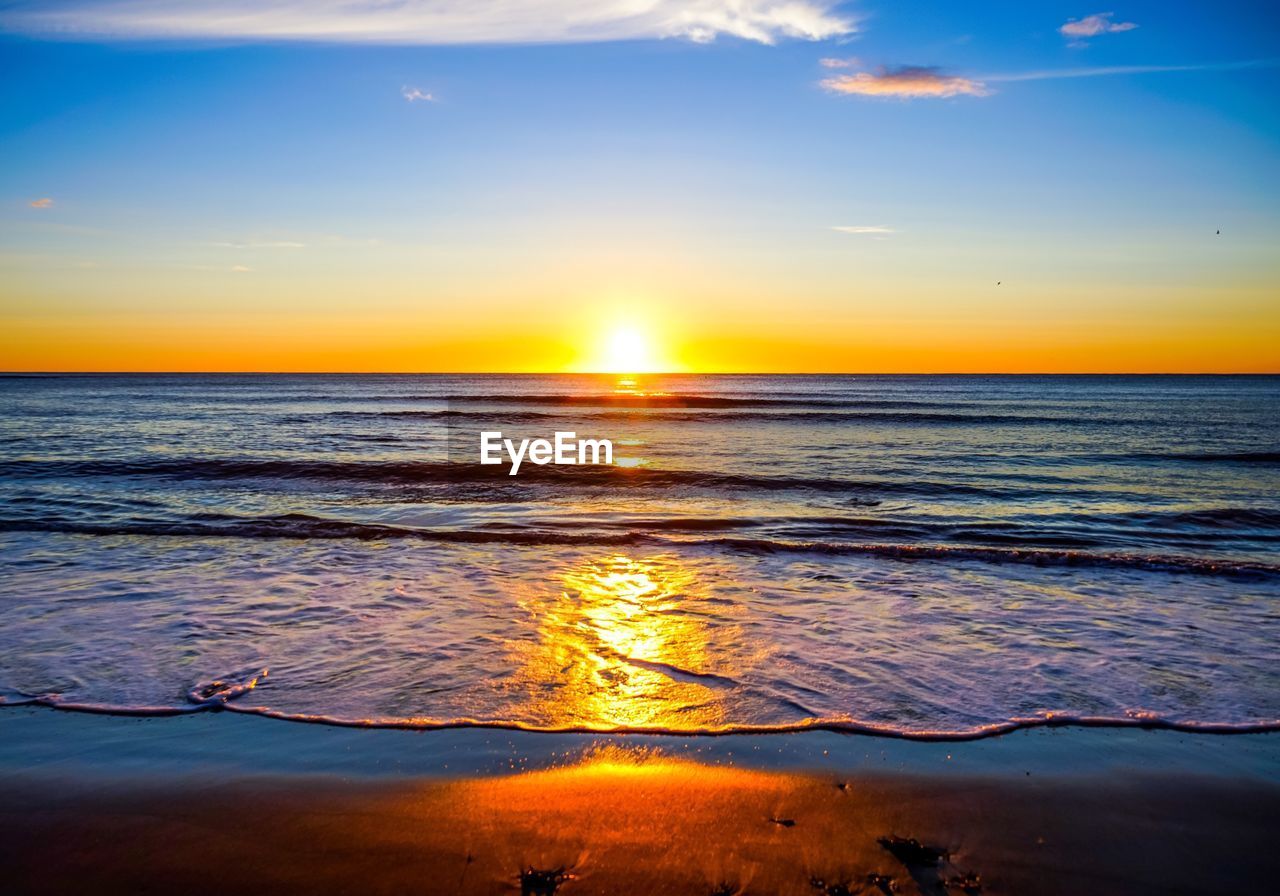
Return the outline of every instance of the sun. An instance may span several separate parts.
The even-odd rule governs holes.
[[[633,323],[615,324],[603,334],[599,342],[595,360],[590,366],[595,372],[625,374],[640,374],[661,372],[664,366],[647,331]]]
[[[640,330],[629,326],[619,326],[608,334],[604,348],[603,357],[607,372],[620,373],[638,373],[651,372],[653,368],[652,352],[647,338]]]
[[[650,318],[628,313],[605,319],[596,319],[594,327],[588,322],[578,334],[582,352],[567,371],[579,373],[598,373],[618,375],[648,375],[680,372],[684,370],[673,354],[669,330]]]

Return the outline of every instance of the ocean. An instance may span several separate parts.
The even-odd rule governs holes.
[[[782,376],[142,375],[0,376],[0,703],[147,715],[223,710],[338,724],[431,727],[493,725],[532,729],[713,733],[822,728],[924,738],[974,737],[1031,725],[1081,723],[1251,732],[1280,725],[1280,376]],[[614,466],[480,466],[480,431],[521,439],[566,431],[614,442]]]

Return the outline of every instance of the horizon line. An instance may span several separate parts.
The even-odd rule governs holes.
[[[1280,369],[1268,371],[1174,371],[1160,370],[1138,371],[1066,371],[1056,370],[1034,371],[969,371],[947,370],[925,371],[753,371],[747,370],[698,372],[677,370],[634,373],[615,371],[474,371],[442,370],[399,371],[389,370],[245,370],[0,370],[0,377],[105,376],[117,375],[130,376],[435,376],[601,376],[626,377],[684,376],[1007,376],[1280,376]]]

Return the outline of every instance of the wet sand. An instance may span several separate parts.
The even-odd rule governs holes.
[[[471,734],[446,747],[444,733],[338,732],[263,720],[118,720],[43,711],[0,716],[0,864],[4,893],[532,893],[593,894],[1036,893],[1057,894],[1266,892],[1280,874],[1280,852],[1272,847],[1280,806],[1273,736],[1183,738],[1160,731],[1101,750],[1111,737],[1095,732],[1040,735],[1012,748],[995,742],[897,747],[858,737],[747,738],[711,745],[694,739],[506,737],[488,756]],[[394,751],[426,758],[403,773],[380,759]],[[1237,765],[1193,755],[1204,751],[1246,759]],[[1038,751],[1024,763],[1008,757]]]

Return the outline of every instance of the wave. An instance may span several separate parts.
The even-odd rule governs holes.
[[[0,476],[32,478],[88,477],[162,477],[176,479],[240,480],[247,479],[347,481],[395,485],[417,485],[479,483],[512,488],[551,483],[558,488],[574,485],[620,487],[678,487],[744,489],[768,491],[805,490],[836,494],[948,494],[990,498],[1027,496],[1026,490],[930,481],[872,481],[780,475],[726,474],[695,470],[591,465],[569,467],[524,465],[518,478],[508,475],[508,466],[424,461],[353,461],[186,458],[182,459],[95,460],[0,460]]]
[[[1035,728],[1099,728],[1164,730],[1203,734],[1236,735],[1280,732],[1280,719],[1227,722],[1170,718],[1142,710],[1131,710],[1118,717],[1080,715],[1067,712],[1048,711],[1032,716],[1014,717],[961,729],[918,729],[846,718],[814,717],[791,723],[767,724],[738,723],[690,728],[669,726],[563,725],[538,725],[516,720],[463,718],[448,719],[379,717],[358,718],[277,710],[265,705],[245,706],[234,701],[252,691],[268,673],[265,668],[251,678],[240,682],[219,680],[190,687],[185,705],[161,706],[99,704],[65,700],[59,694],[0,696],[0,709],[37,706],[65,712],[134,717],[168,717],[195,713],[228,711],[280,721],[351,728],[423,731],[473,728],[553,734],[636,735],[688,737],[711,737],[823,731],[909,741],[936,742],[977,741]]]
[[[190,537],[216,538],[361,540],[410,539],[433,542],[468,544],[560,545],[633,545],[645,540],[644,534],[632,533],[589,535],[536,531],[440,530],[320,518],[302,514],[284,514],[268,517],[248,518],[208,513],[179,521],[129,521],[97,523],[55,519],[0,519],[0,532],[22,532],[117,536]]]
[[[393,403],[446,405],[521,405],[530,406],[662,408],[760,408],[803,407],[896,408],[947,407],[952,405],[937,401],[910,399],[874,399],[793,392],[772,392],[767,395],[740,395],[677,393],[578,392],[440,393],[409,391],[402,393],[368,392],[310,392],[214,391],[197,384],[192,388],[199,391],[202,403],[263,406],[273,404],[322,403],[382,404]],[[158,395],[150,391],[120,393],[119,398],[141,401],[163,401],[175,398],[172,393]]]
[[[991,426],[1054,425],[1091,428],[1103,425],[1128,424],[1126,420],[1105,418],[1083,419],[1073,416],[1033,415],[982,412],[976,413],[929,411],[867,411],[847,409],[742,410],[740,405],[625,405],[602,409],[588,404],[576,404],[566,411],[492,410],[419,410],[407,409],[372,411],[343,410],[322,412],[318,414],[290,414],[281,418],[285,423],[304,424],[327,418],[395,419],[434,419],[448,422],[469,421],[507,425],[538,424],[554,421],[632,421],[642,419],[672,423],[733,423],[744,422],[858,424],[910,424]],[[651,410],[664,410],[660,415],[647,414]]]
[[[973,560],[994,563],[1013,563],[1049,567],[1109,567],[1173,573],[1268,578],[1280,576],[1280,565],[1257,562],[1239,562],[1178,555],[1028,548],[962,545],[774,541],[765,539],[719,538],[704,540],[698,544],[713,544],[728,548],[765,553],[784,551],[835,554],[866,554],[902,560]]]
[[[186,703],[178,705],[129,705],[85,702],[64,699],[60,694],[30,694],[18,691],[0,689],[0,709],[7,707],[44,706],[69,712],[136,717],[168,717],[224,708],[229,702],[253,690],[270,672],[264,668],[259,671],[197,683],[186,691]]]
[[[1250,452],[1232,451],[1215,451],[1198,452],[1173,451],[1169,452],[1147,452],[1127,455],[1107,456],[1114,459],[1131,459],[1199,463],[1209,463],[1280,464],[1280,452],[1270,451],[1254,451]]]
[[[526,393],[490,394],[451,394],[438,399],[453,404],[486,404],[549,405],[573,407],[703,408],[722,408],[831,407],[852,406],[849,399],[815,396],[795,396],[781,397],[713,395],[682,393],[634,394],[632,393]],[[911,402],[895,401],[890,406],[912,406]]]
[[[1023,564],[1047,567],[1099,567],[1217,576],[1272,579],[1280,576],[1280,565],[1177,555],[987,545],[799,540],[729,536],[689,538],[630,529],[617,533],[568,531],[434,529],[337,520],[296,514],[251,518],[209,513],[181,521],[130,521],[98,523],[59,519],[0,519],[0,532],[22,532],[112,536],[354,540],[369,541],[407,539],[450,544],[490,544],[524,546],[579,546],[689,548],[717,548],[748,553],[795,553],[874,556],[906,561],[970,561]]]
[[[1273,530],[1280,529],[1280,510],[1268,508],[1230,507],[1218,507],[1187,511],[1144,511],[1115,515],[1117,519],[1140,523],[1146,526],[1158,525],[1167,527],[1200,530],[1236,529]],[[1171,535],[1175,533],[1167,531],[1161,535]]]

